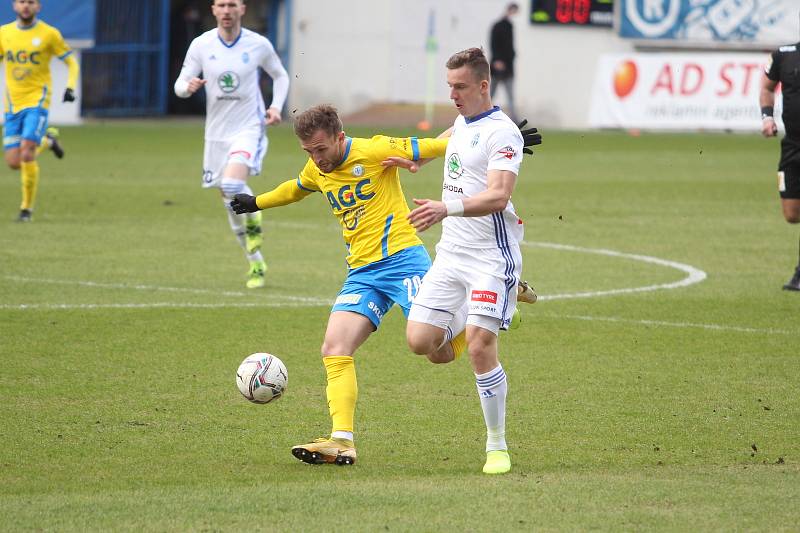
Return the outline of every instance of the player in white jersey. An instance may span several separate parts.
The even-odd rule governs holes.
[[[241,193],[253,194],[247,183],[248,176],[260,174],[268,143],[264,126],[281,123],[281,111],[288,93],[289,77],[270,41],[261,35],[242,27],[241,19],[245,12],[245,0],[213,0],[212,11],[218,26],[194,39],[187,52],[183,67],[174,87],[177,96],[187,98],[204,86],[207,100],[202,187],[220,189],[231,228],[243,248],[250,263],[247,288],[264,287],[266,266],[261,252],[262,236],[260,212],[239,216],[230,210],[229,204],[234,195]],[[273,97],[270,106],[266,109],[259,85],[260,67],[273,79]]]
[[[449,329],[457,330],[458,311],[467,301],[470,310],[466,320],[467,345],[487,428],[486,461],[482,471],[489,474],[507,473],[511,466],[505,438],[506,375],[498,359],[497,338],[499,330],[508,328],[517,303],[517,287],[522,265],[519,243],[523,236],[523,227],[510,200],[523,155],[523,137],[518,127],[491,101],[489,65],[481,49],[473,48],[454,54],[447,62],[447,80],[452,98],[460,114],[454,123],[445,159],[442,201],[414,199],[419,207],[409,214],[409,219],[419,232],[443,221],[442,236],[436,247],[436,259],[425,277],[408,316],[407,337],[410,348],[417,354],[429,353],[429,348],[441,345]]]

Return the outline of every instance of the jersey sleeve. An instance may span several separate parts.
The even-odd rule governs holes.
[[[768,60],[765,70],[765,73],[768,78],[773,81],[779,81],[780,77],[780,68],[782,56],[781,52],[777,51],[773,52]]]
[[[370,147],[373,157],[377,160],[382,160],[388,157],[401,157],[415,161],[424,158],[432,158],[444,156],[447,150],[448,138],[425,138],[409,137],[401,138],[378,135],[370,139]]]
[[[316,166],[310,158],[296,180],[297,187],[304,191],[311,192],[320,192],[321,188],[317,181],[319,177],[319,172]]]
[[[523,153],[523,140],[519,131],[513,131],[509,127],[494,132],[487,141],[488,159],[487,170],[506,170],[518,175]]]
[[[273,82],[273,96],[272,101],[269,107],[282,109],[287,98],[289,86],[289,76],[282,63],[272,44],[268,39],[264,38],[265,53],[262,60],[259,65],[270,77]]]
[[[192,79],[200,76],[202,69],[202,64],[200,60],[200,55],[198,49],[198,39],[193,40],[188,49],[181,70],[175,83],[174,88],[176,95],[183,98],[187,98],[190,94],[186,89],[188,82]]]
[[[52,29],[53,33],[52,42],[51,46],[53,54],[60,59],[63,60],[72,53],[72,49],[69,46],[65,41],[62,35],[58,29],[54,28]]]

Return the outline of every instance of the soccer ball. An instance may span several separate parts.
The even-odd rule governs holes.
[[[288,383],[288,374],[284,363],[277,357],[268,353],[254,353],[245,358],[238,368],[236,380],[238,389],[245,398],[254,403],[265,404],[280,398],[285,391]]]

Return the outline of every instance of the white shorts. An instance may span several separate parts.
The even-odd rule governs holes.
[[[507,330],[516,308],[517,288],[522,266],[522,259],[519,245],[514,245],[501,249],[496,248],[486,249],[461,248],[455,250],[449,247],[445,249],[438,245],[436,257],[430,269],[424,277],[419,291],[415,297],[408,319],[433,325],[445,329],[455,313],[467,302],[470,306],[468,322],[484,327],[485,321],[471,319],[475,315],[497,319],[500,329]]]
[[[257,175],[261,173],[262,163],[267,151],[268,143],[264,128],[259,125],[247,127],[239,132],[229,140],[223,141],[205,140],[202,185],[205,188],[215,187],[219,188],[223,177],[223,171],[232,157],[238,158],[250,168],[250,175]]]

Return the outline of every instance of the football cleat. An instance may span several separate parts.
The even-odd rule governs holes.
[[[536,302],[538,298],[534,288],[525,281],[519,281],[517,288],[517,301],[532,304]]]
[[[521,324],[522,320],[521,314],[519,310],[515,308],[514,315],[513,313],[512,318],[508,327],[509,330],[515,330],[519,328]]]
[[[261,222],[261,213],[257,212],[252,215],[247,217],[246,225],[245,244],[246,250],[248,254],[252,254],[260,249],[263,241]]]
[[[783,290],[794,291],[800,291],[800,265],[799,265],[790,281],[783,285]]]
[[[17,222],[31,222],[32,220],[32,211],[28,209],[21,209],[19,214],[17,218]]]
[[[331,437],[329,438],[319,438],[310,443],[301,445],[294,446],[291,451],[294,457],[308,464],[335,464],[339,466],[353,465],[356,460],[356,452],[353,441],[345,439]]]
[[[51,143],[50,150],[52,150],[55,156],[59,159],[64,158],[64,151],[59,142],[58,141],[59,134],[59,130],[53,127],[49,127],[46,131],[46,136],[50,139]]]
[[[257,288],[261,288],[265,286],[265,275],[267,267],[264,261],[252,261],[246,284],[247,288],[253,289]]]
[[[494,451],[488,451],[486,462],[483,468],[483,473],[488,474],[503,474],[509,472],[511,468],[510,457],[507,450],[496,450]]]

